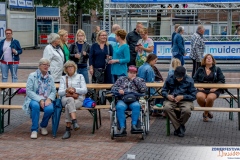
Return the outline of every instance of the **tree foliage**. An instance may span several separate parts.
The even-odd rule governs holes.
[[[65,19],[67,21],[70,23],[74,23],[76,20],[78,16],[79,10],[82,10],[81,14],[82,13],[86,13],[87,15],[90,11],[91,10],[96,10],[101,11],[103,7],[103,0],[34,0],[34,3],[37,4],[41,4],[44,6],[61,7],[61,13]]]

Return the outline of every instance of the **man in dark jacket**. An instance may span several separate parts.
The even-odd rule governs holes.
[[[141,22],[137,22],[136,28],[131,32],[129,32],[126,38],[127,42],[128,46],[129,44],[130,50],[130,63],[129,61],[128,66],[132,65],[136,65],[136,61],[135,63],[136,59],[137,53],[135,50],[136,45],[139,39],[141,39],[141,37],[139,33],[139,32],[143,27],[142,23]]]
[[[175,69],[174,74],[174,75],[168,77],[163,87],[162,92],[162,96],[166,99],[163,104],[164,110],[166,114],[170,119],[175,129],[174,134],[175,136],[184,137],[185,129],[185,123],[187,122],[191,115],[191,110],[193,107],[193,102],[196,98],[196,88],[194,87],[194,83],[193,79],[186,75],[186,70],[184,67],[180,66]],[[180,118],[177,117],[175,112],[174,111],[175,108],[180,108]]]

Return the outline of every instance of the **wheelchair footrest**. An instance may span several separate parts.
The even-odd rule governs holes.
[[[114,137],[123,137],[127,136],[127,134],[114,134]]]
[[[143,133],[143,130],[131,130],[131,134],[139,134]]]

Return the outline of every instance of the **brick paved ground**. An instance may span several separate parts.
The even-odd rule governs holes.
[[[151,125],[150,132],[145,141],[140,140],[141,136],[128,134],[128,136],[124,138],[119,138],[115,140],[110,140],[110,131],[109,114],[107,110],[102,112],[102,126],[95,134],[91,134],[92,128],[92,116],[86,111],[77,111],[78,122],[79,122],[81,129],[77,131],[72,131],[72,137],[68,140],[62,140],[61,137],[63,134],[65,129],[64,120],[64,115],[62,115],[56,140],[51,137],[51,120],[48,127],[49,135],[45,136],[39,135],[39,138],[35,140],[30,139],[30,133],[31,119],[21,110],[11,110],[11,125],[5,128],[5,133],[0,136],[0,159],[77,159],[88,160],[101,159],[105,160],[120,159],[127,160],[127,154],[131,154],[136,155],[136,159],[180,159],[188,160],[199,159],[219,159],[215,155],[212,157],[205,153],[212,148],[202,148],[205,146],[238,146],[240,142],[237,126],[238,122],[236,113],[234,113],[234,120],[232,121],[228,120],[228,113],[214,113],[214,117],[213,120],[207,123],[202,122],[202,112],[193,112],[192,116],[186,126],[187,129],[185,138],[181,138],[173,136],[173,128],[171,125],[171,135],[167,138],[166,131],[165,120],[160,117],[151,117]],[[24,50],[24,54],[21,57],[21,66],[33,65],[37,66],[37,62],[42,55],[42,50]],[[19,82],[26,82],[29,73],[34,71],[36,69],[19,69]],[[228,83],[239,83],[239,73],[225,73],[226,79]],[[22,104],[24,99],[23,96],[15,96],[13,99],[13,104]],[[217,99],[214,105],[223,107],[228,106],[225,100]],[[163,72],[163,77],[166,77],[167,73]],[[237,91],[229,90],[234,93]],[[127,123],[130,124],[130,118]]]

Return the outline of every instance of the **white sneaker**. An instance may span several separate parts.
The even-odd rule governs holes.
[[[31,136],[30,135],[31,139],[37,139],[37,132],[36,131],[32,131]]]
[[[41,134],[43,135],[47,135],[48,133],[48,132],[46,128],[41,128]]]

